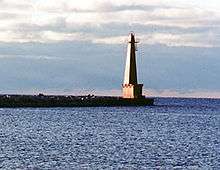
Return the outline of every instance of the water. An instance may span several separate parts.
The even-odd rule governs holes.
[[[202,99],[161,99],[156,99],[156,106],[148,107],[131,107],[87,108],[29,108],[7,109],[0,109],[0,169],[106,169],[216,169],[220,169],[220,100]]]

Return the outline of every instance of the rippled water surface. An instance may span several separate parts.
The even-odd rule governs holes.
[[[202,99],[160,99],[156,99],[156,106],[146,107],[110,107],[88,108],[29,108],[7,109],[0,109],[0,169],[88,169],[213,169],[220,170],[220,100]]]

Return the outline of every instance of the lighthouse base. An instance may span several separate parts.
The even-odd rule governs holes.
[[[134,99],[143,98],[142,94],[142,90],[143,84],[135,84],[137,85],[129,84],[124,84],[122,85],[123,89],[123,96],[121,97],[126,98],[132,98]]]

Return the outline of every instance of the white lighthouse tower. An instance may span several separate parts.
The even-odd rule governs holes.
[[[135,36],[134,33],[130,33],[129,36],[127,50],[127,54],[125,70],[124,77],[124,81],[122,86],[123,90],[123,98],[130,98],[132,99],[143,98],[142,94],[142,90],[143,84],[138,84],[137,78],[136,59],[136,51],[137,51],[136,47],[136,43],[139,43],[135,40]]]

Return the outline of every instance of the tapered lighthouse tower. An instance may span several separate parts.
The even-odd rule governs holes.
[[[134,33],[130,33],[129,36],[127,50],[127,54],[125,70],[124,77],[124,81],[122,86],[123,90],[123,98],[137,98],[143,98],[142,94],[142,90],[143,84],[138,84],[137,77],[136,58],[136,51],[137,51],[136,47],[136,43],[139,43],[135,40],[135,36]]]

